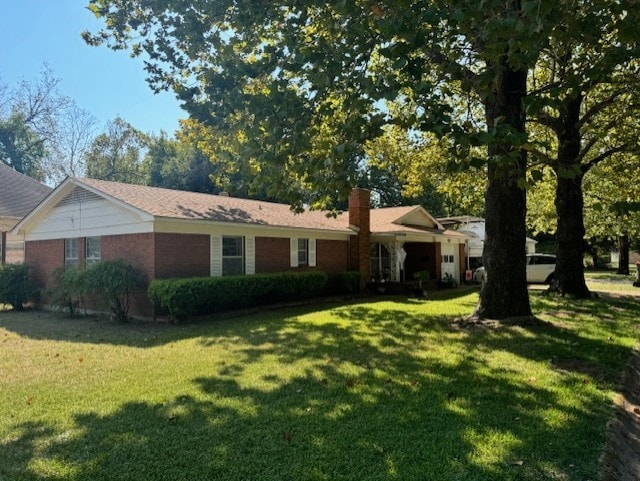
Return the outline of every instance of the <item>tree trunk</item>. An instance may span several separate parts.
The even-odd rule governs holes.
[[[592,246],[592,247],[589,252],[591,255],[593,263],[593,268],[596,269],[600,267],[600,262],[598,254],[598,250],[597,246]]]
[[[488,146],[488,178],[485,193],[485,234],[483,261],[487,274],[474,315],[480,318],[500,319],[531,315],[531,311],[526,280],[525,218],[526,214],[526,192],[517,182],[524,179],[526,167],[526,152],[522,150],[514,151],[513,145],[505,140],[499,139]],[[488,129],[509,127],[510,132],[525,138],[525,115],[522,98],[526,91],[526,71],[513,71],[504,63],[499,67],[502,71],[495,82],[495,90],[492,97],[485,100],[485,111]]]
[[[628,275],[630,274],[629,267],[629,255],[630,245],[629,238],[627,234],[623,234],[618,237],[619,245],[619,260],[617,272],[619,274]]]
[[[580,298],[589,298],[590,294],[584,278],[584,262],[583,258],[585,249],[584,237],[585,233],[583,214],[583,196],[582,185],[584,176],[579,159],[580,154],[581,134],[579,128],[580,111],[583,97],[578,94],[577,98],[565,100],[560,116],[559,123],[556,132],[559,144],[558,150],[557,163],[554,167],[557,178],[557,183],[555,203],[557,218],[557,229],[556,238],[557,254],[555,279],[549,290],[565,295],[567,294]]]

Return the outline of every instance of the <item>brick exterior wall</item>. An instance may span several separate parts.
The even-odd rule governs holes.
[[[101,259],[106,260],[123,259],[130,263],[144,273],[148,280],[155,278],[154,253],[154,233],[145,233],[143,234],[132,234],[105,236],[101,236]]]
[[[459,258],[459,267],[460,277],[459,282],[464,282],[465,281],[466,261],[465,248],[465,244],[460,244],[459,247],[459,254],[458,252]]]
[[[155,277],[160,278],[210,276],[210,235],[172,234],[165,234],[157,233],[155,237]]]
[[[361,281],[360,285],[363,291],[370,277],[370,193],[367,189],[356,188],[352,190],[349,199],[349,224],[358,228],[359,232],[357,236],[352,236],[349,248],[349,262],[350,270],[355,270],[360,272]]]
[[[271,273],[291,271],[299,271],[318,270],[323,271],[330,275],[343,272],[349,270],[349,243],[342,241],[317,239],[316,244],[316,267],[304,266],[290,268],[290,238],[274,238],[256,237],[255,241],[256,253],[255,265],[256,273]]]
[[[290,263],[290,242],[289,238],[277,238],[255,237],[255,273],[268,273],[283,272],[291,270]]]
[[[51,281],[54,271],[64,265],[64,239],[57,239],[55,240],[29,241],[25,243],[25,263],[31,265],[34,279],[37,285],[45,290],[53,286]]]
[[[330,275],[337,274],[349,270],[349,243],[345,241],[331,240],[322,240],[318,239],[316,244],[317,262],[317,269],[325,272]]]

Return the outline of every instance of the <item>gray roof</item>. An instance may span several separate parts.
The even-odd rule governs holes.
[[[49,194],[52,189],[36,180],[18,172],[0,161],[0,217],[4,217],[20,219],[30,212],[34,208]]]

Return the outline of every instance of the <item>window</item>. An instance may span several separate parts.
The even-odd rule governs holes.
[[[244,274],[244,240],[242,236],[223,236],[222,241],[222,275],[240,275]]]
[[[379,243],[375,243],[371,245],[371,274],[372,278],[379,280],[383,279],[388,280],[390,273],[390,256],[388,248],[384,245]]]
[[[93,265],[101,260],[101,237],[87,237],[86,240],[86,249],[85,257],[87,266]]]
[[[298,238],[298,265],[304,265],[308,264],[309,243],[308,239]]]
[[[78,238],[72,238],[70,239],[65,239],[65,266],[75,267],[79,265],[78,246]]]

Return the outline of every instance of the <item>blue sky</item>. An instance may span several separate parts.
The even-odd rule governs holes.
[[[172,93],[154,94],[146,83],[142,60],[130,58],[128,52],[115,52],[105,47],[92,47],[85,44],[80,35],[83,30],[97,31],[102,24],[86,8],[87,0],[0,0],[0,82],[11,87],[16,86],[21,79],[29,80],[37,78],[45,62],[50,66],[56,77],[60,79],[59,90],[64,94],[74,99],[78,105],[92,113],[97,119],[101,127],[118,115],[142,131],[158,133],[161,129],[172,135],[178,127],[178,119],[186,117]]]

